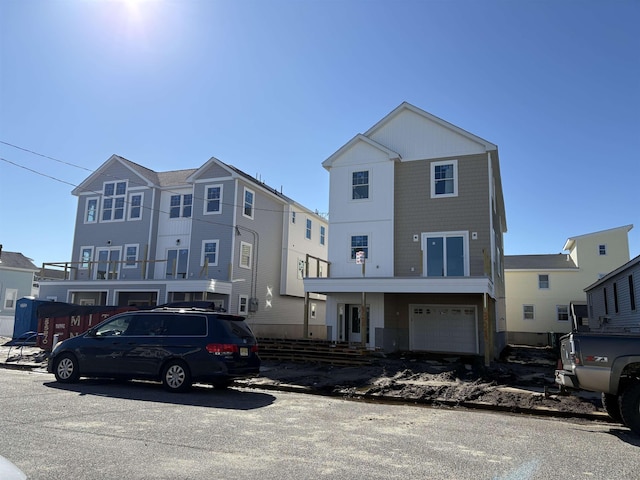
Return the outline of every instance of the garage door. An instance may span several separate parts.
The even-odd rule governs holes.
[[[410,350],[419,351],[478,354],[477,326],[476,308],[472,306],[430,305],[410,305]]]

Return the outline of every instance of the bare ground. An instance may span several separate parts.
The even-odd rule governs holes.
[[[470,406],[516,412],[534,411],[577,416],[605,416],[598,393],[583,392],[560,396],[553,381],[557,355],[551,348],[508,346],[500,359],[487,367],[476,357],[446,356],[406,354],[375,357],[369,366],[334,366],[315,363],[264,360],[260,375],[238,383],[252,388],[294,389],[314,393],[341,396],[347,398],[375,399],[448,406]],[[46,366],[46,353],[37,347],[11,348],[5,345],[7,338],[0,338],[0,365],[42,368]]]

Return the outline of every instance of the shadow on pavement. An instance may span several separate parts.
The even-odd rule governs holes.
[[[275,400],[274,396],[266,393],[250,392],[235,389],[219,390],[209,386],[197,384],[189,391],[184,393],[173,393],[165,391],[161,384],[152,382],[138,381],[121,381],[106,379],[81,379],[78,383],[70,384],[65,384],[57,382],[44,382],[43,385],[49,388],[77,393],[79,396],[89,395],[177,405],[194,406],[235,410],[250,410],[265,407],[272,404]]]

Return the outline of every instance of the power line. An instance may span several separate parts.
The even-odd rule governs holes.
[[[96,172],[95,170],[58,159],[2,140],[0,140],[0,144],[8,146],[31,154],[92,173]],[[0,159],[8,163],[41,176],[78,188],[80,186],[71,183],[43,173],[4,158]],[[148,186],[144,183],[138,182],[127,179],[120,178],[105,172],[105,176],[117,181],[126,181],[136,186]],[[260,211],[282,213],[282,211],[273,209],[261,208],[253,206],[253,210]],[[221,200],[219,204],[235,208],[241,208],[244,206],[233,203],[226,203]],[[321,213],[316,210],[315,214],[324,218],[328,218],[328,213]],[[178,195],[183,195],[182,191],[166,190],[164,191]],[[93,193],[100,195],[102,193],[91,190],[84,190],[84,192]],[[194,195],[195,200],[208,201],[203,197],[197,197]],[[277,193],[275,189],[270,187],[267,189]]]

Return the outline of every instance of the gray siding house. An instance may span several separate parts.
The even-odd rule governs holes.
[[[0,244],[0,336],[13,336],[14,330],[14,322],[17,303],[20,298],[24,297],[37,295],[37,284],[34,277],[38,269],[29,258],[18,252],[3,251]]]
[[[40,298],[86,305],[148,306],[181,301],[208,301],[229,312],[246,316],[258,336],[301,336],[305,315],[305,297],[300,265],[310,255],[327,258],[327,242],[319,234],[328,230],[326,220],[274,189],[234,167],[212,158],[199,168],[162,172],[156,172],[114,154],[97,170],[72,192],[78,199],[72,261],[44,264],[47,269],[57,268],[64,271],[64,280],[45,279],[41,283]],[[315,294],[308,307],[315,313],[310,318],[309,330],[318,338],[327,337],[324,322],[324,297]],[[307,228],[307,220],[312,225],[311,234]]]
[[[590,330],[614,331],[620,331],[640,333],[640,255],[605,276],[585,289],[587,296],[587,301],[589,317],[589,326]]]
[[[327,322],[330,339],[364,343],[368,348],[386,351],[422,351],[484,355],[487,362],[499,353],[505,342],[505,317],[503,257],[503,234],[507,231],[497,146],[405,102],[364,133],[354,137],[322,164],[330,173],[329,279],[308,277],[305,281],[306,291],[327,294]]]

